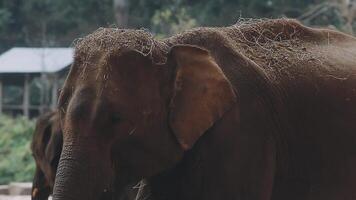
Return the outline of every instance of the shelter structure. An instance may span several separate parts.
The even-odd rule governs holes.
[[[35,117],[46,110],[56,106],[59,89],[63,83],[73,59],[73,54],[74,52],[72,48],[29,48],[15,47],[0,55],[0,114],[19,115],[24,115],[27,117]]]

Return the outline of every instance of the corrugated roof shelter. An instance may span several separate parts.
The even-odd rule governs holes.
[[[63,82],[69,67],[73,61],[73,48],[30,48],[16,47],[7,51],[0,55],[0,113],[5,113],[13,115],[23,114],[24,115],[30,117],[36,116],[48,107],[53,107],[56,105],[59,87]]]
[[[57,72],[65,68],[72,63],[73,59],[73,48],[23,48],[15,47],[0,55],[0,73],[40,73],[44,72],[51,73]]]

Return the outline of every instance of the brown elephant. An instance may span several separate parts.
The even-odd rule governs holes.
[[[179,200],[241,200],[307,200],[356,199],[356,38],[335,31],[307,28],[292,19],[244,21],[230,27],[212,28],[197,28],[163,40],[155,40],[151,34],[141,30],[99,29],[76,43],[75,59],[60,96],[59,103],[64,142],[54,189],[54,200],[79,200],[114,199],[126,185],[146,178],[151,190],[150,196],[144,198]]]
[[[33,179],[32,194],[32,200],[47,200],[53,189],[55,178],[63,143],[63,138],[61,129],[60,124],[58,112],[53,111],[44,114],[39,117],[37,121],[32,141],[31,148],[36,165],[35,174]]]

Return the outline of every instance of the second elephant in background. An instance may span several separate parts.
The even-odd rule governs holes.
[[[33,179],[32,194],[32,200],[47,200],[50,194],[52,194],[55,178],[63,143],[61,127],[60,128],[59,116],[56,111],[51,111],[40,116],[37,121],[35,130],[33,136],[31,147],[32,152],[36,163],[36,167],[35,174]]]

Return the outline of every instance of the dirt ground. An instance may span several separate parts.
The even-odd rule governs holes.
[[[31,200],[31,197],[29,196],[24,196],[26,195],[20,196],[12,196],[4,195],[0,195],[0,200]],[[51,196],[49,199],[50,200],[52,200]]]
[[[0,200],[31,200],[31,197],[29,196],[12,196],[4,195],[0,195]]]

